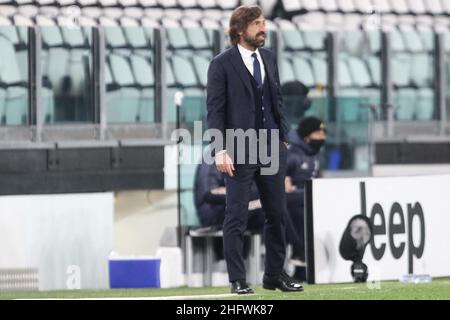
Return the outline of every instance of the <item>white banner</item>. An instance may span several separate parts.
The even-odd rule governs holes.
[[[307,225],[312,210],[313,231],[307,228],[306,236],[309,247],[313,238],[314,262],[310,259],[315,283],[353,282],[350,270],[352,262],[343,259],[339,251],[340,241],[350,219],[356,215],[363,214],[371,220],[373,227],[373,236],[365,251],[363,262],[368,266],[369,280],[397,280],[407,273],[428,274],[433,277],[450,276],[450,175],[443,176],[431,176],[349,179],[314,179],[308,187],[312,189],[312,206],[306,213]]]
[[[109,255],[112,250],[113,240],[113,227],[114,199],[112,193],[92,193],[90,194],[32,195],[10,196],[0,196],[0,269],[31,268],[39,269],[39,290],[96,289],[109,289],[108,266]]]

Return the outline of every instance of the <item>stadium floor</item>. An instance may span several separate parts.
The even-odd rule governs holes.
[[[430,300],[439,299],[450,300],[450,278],[438,278],[427,284],[404,284],[395,281],[374,283],[357,284],[353,283],[326,285],[305,285],[304,293],[285,293],[266,290],[256,286],[254,295],[244,296],[229,295],[229,289],[225,287],[203,288],[189,288],[185,287],[174,289],[136,289],[90,290],[31,292],[0,292],[0,299],[119,299],[158,299],[162,300],[181,299],[207,299],[252,300],[340,300],[348,299],[367,300],[395,300],[399,299],[416,300]]]

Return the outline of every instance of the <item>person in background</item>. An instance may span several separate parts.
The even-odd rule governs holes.
[[[218,171],[215,164],[207,164],[203,161],[197,168],[195,176],[194,189],[194,201],[200,223],[203,227],[216,227],[221,230],[225,217],[226,197],[225,174]],[[250,193],[249,209],[249,217],[247,229],[253,232],[261,233],[264,225],[264,216],[256,184],[253,183]]]
[[[290,261],[295,267],[295,272],[293,277],[301,281],[305,280],[305,251],[304,228],[304,184],[307,180],[320,177],[320,170],[319,153],[327,138],[325,125],[323,121],[316,117],[310,116],[302,119],[299,124],[297,129],[289,131],[289,136],[290,144],[288,148],[287,165],[287,169],[285,181],[285,188],[287,200],[288,213],[286,227],[286,239],[287,243],[292,245],[292,253]]]
[[[203,162],[197,166],[194,184],[194,201],[200,223],[202,227],[210,227],[221,231],[224,222],[226,209],[226,198],[225,173],[219,172],[214,164],[207,164]],[[247,228],[250,232],[262,234],[265,220],[256,184],[253,183],[250,193],[250,199],[248,207],[249,216],[248,221]],[[215,237],[213,245],[216,256],[218,260],[224,259],[222,238]],[[250,241],[244,241],[244,259],[248,256],[250,248]]]

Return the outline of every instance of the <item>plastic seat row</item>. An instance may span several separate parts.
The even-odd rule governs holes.
[[[293,12],[302,10],[328,12],[355,13],[361,13],[363,14],[372,12],[402,14],[424,14],[437,15],[450,14],[450,1],[446,0],[282,0],[283,7],[286,12]]]

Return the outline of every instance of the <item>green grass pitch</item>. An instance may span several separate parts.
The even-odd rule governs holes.
[[[450,278],[441,278],[439,279],[433,279],[432,283],[424,284],[403,284],[397,281],[391,281],[376,283],[354,283],[323,285],[305,285],[305,291],[301,293],[283,293],[279,291],[269,291],[259,287],[254,287],[255,291],[255,295],[243,296],[235,296],[222,298],[228,300],[328,300],[346,300],[350,299],[361,300],[396,300],[400,299],[415,300],[430,300],[439,299],[450,300]],[[0,299],[54,299],[113,298],[133,298],[183,296],[193,296],[197,299],[202,295],[217,295],[229,293],[229,288],[225,287],[201,288],[191,288],[184,287],[173,289],[127,289],[93,290],[54,291],[42,292],[0,292]]]

